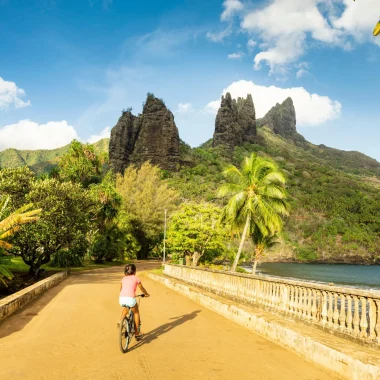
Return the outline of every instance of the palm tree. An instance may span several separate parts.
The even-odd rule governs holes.
[[[282,229],[282,217],[288,215],[287,209],[285,185],[286,181],[283,173],[273,161],[258,156],[253,153],[250,156],[245,158],[240,169],[232,165],[222,172],[229,182],[221,187],[219,191],[219,197],[231,196],[223,211],[221,221],[229,223],[234,231],[241,230],[244,225],[241,241],[231,271],[236,271],[236,269],[246,237],[248,232],[252,230],[254,225],[265,235],[271,234]]]
[[[373,35],[376,36],[380,35],[380,20],[376,25],[373,31]]]
[[[262,234],[262,232],[255,226],[253,232],[251,236],[255,247],[254,250],[255,254],[253,270],[252,271],[252,275],[255,275],[256,271],[257,263],[259,263],[263,255],[266,250],[271,248],[280,243],[277,241],[278,237],[277,233],[266,235]]]
[[[2,197],[0,200],[0,249],[7,250],[11,249],[12,245],[4,240],[11,236],[19,230],[21,225],[34,221],[38,219],[38,214],[42,211],[39,209],[29,211],[33,204],[28,204],[6,216],[8,212],[8,208],[10,197]],[[4,279],[8,279],[9,280],[13,278],[13,276],[11,272],[3,266],[0,265],[0,281],[6,286]]]

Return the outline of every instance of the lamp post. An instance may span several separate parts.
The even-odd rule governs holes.
[[[167,210],[165,210],[164,228],[164,241],[163,258],[163,264],[165,264],[165,260],[166,248],[166,224],[167,214]]]

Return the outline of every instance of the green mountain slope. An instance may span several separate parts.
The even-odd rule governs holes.
[[[258,130],[257,144],[249,144],[235,149],[233,157],[227,157],[221,149],[211,147],[209,142],[199,148],[193,149],[182,145],[182,154],[190,165],[177,173],[166,173],[172,185],[180,190],[184,198],[221,202],[216,196],[217,189],[224,180],[221,171],[230,161],[238,165],[244,156],[252,152],[273,158],[288,175],[288,188],[291,206],[291,213],[284,230],[281,243],[271,254],[271,259],[296,259],[302,261],[353,262],[380,263],[380,163],[358,152],[346,152],[322,146],[317,146],[307,142],[294,142],[273,133],[265,127]]]
[[[269,260],[292,260],[321,262],[380,263],[380,163],[373,159],[358,152],[347,152],[302,141],[295,142],[275,134],[265,126],[258,129],[258,135],[255,143],[236,148],[232,156],[223,148],[211,146],[211,140],[196,148],[192,148],[182,141],[180,147],[182,165],[179,171],[174,173],[164,171],[164,177],[168,179],[170,185],[180,191],[183,200],[205,200],[222,204],[223,200],[216,198],[217,189],[224,180],[221,173],[225,166],[232,162],[238,166],[245,155],[253,152],[274,159],[287,174],[291,212],[281,237],[281,243],[269,256]],[[38,175],[57,165],[59,157],[68,150],[68,146],[53,150],[19,151],[11,148],[0,153],[0,167],[30,166]],[[109,139],[104,139],[94,144],[98,151],[108,152]]]
[[[4,168],[8,167],[15,168],[13,167],[27,166],[31,168],[37,175],[47,172],[57,165],[59,157],[60,157],[68,151],[69,145],[63,147],[51,150],[26,150],[8,149],[0,152],[0,167]],[[93,144],[96,150],[100,152],[108,152],[109,139],[105,138]]]

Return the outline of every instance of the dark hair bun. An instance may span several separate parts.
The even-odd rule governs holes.
[[[124,272],[127,275],[134,275],[136,272],[136,266],[133,264],[130,264],[126,265]]]

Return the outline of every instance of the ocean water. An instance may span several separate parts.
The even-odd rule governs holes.
[[[380,290],[380,266],[355,265],[333,264],[309,264],[287,263],[264,263],[257,266],[257,271],[259,274],[297,279],[317,282],[338,284],[355,287]],[[249,271],[253,267],[244,267]]]

